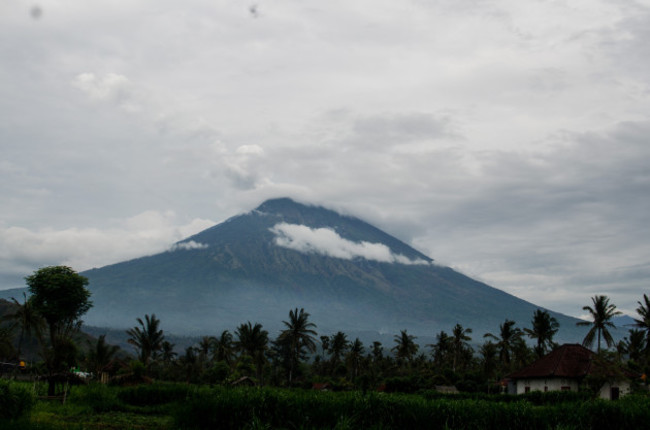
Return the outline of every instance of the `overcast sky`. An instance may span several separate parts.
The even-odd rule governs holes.
[[[594,294],[606,294],[624,312],[632,314],[650,285],[650,0],[348,0],[306,1],[172,0],[48,1],[0,0],[0,288],[24,286],[23,277],[44,265],[67,264],[80,271],[168,249],[176,241],[237,214],[251,210],[267,198],[285,196],[356,215],[399,238],[441,263],[541,306],[579,317]]]

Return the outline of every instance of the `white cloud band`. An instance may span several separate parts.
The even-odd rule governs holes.
[[[351,260],[357,258],[389,263],[412,264],[430,264],[426,261],[421,259],[412,260],[404,255],[393,253],[388,246],[380,243],[373,243],[365,241],[355,242],[343,238],[331,228],[319,228],[313,229],[308,226],[284,223],[280,223],[269,229],[276,235],[275,240],[276,245],[305,253],[315,253],[332,257]]]

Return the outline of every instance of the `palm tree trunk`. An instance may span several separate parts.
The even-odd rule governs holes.
[[[598,347],[597,352],[600,353],[601,349],[601,331],[599,327],[597,331],[598,333]]]

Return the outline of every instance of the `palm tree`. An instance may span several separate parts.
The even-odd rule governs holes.
[[[456,366],[464,352],[471,348],[467,342],[471,340],[471,337],[467,335],[473,332],[471,328],[464,329],[460,324],[456,324],[452,331],[452,338],[451,343],[452,349],[452,369],[455,373],[456,369]]]
[[[357,337],[354,342],[351,343],[350,349],[346,357],[346,361],[347,361],[352,370],[352,378],[355,379],[358,375],[358,374],[362,359],[363,359],[364,347],[361,341]]]
[[[228,330],[224,330],[220,336],[220,337],[215,340],[214,343],[213,357],[215,361],[221,361],[225,362],[230,367],[234,359],[234,350],[233,339],[232,335]]]
[[[636,310],[640,317],[640,319],[634,319],[635,323],[634,326],[638,328],[644,332],[646,339],[646,343],[650,344],[650,300],[646,294],[643,295],[644,303],[638,302],[639,306]]]
[[[520,339],[523,333],[520,329],[514,327],[515,323],[514,321],[506,319],[503,324],[500,325],[500,333],[498,337],[491,333],[486,333],[484,337],[492,338],[498,342],[496,344],[499,351],[499,358],[505,370],[509,369],[511,362],[511,355],[517,340]]]
[[[609,297],[602,295],[592,297],[593,308],[589,306],[584,306],[583,310],[588,311],[593,321],[582,321],[577,323],[578,326],[591,326],[591,328],[585,337],[582,344],[586,347],[591,347],[596,336],[598,348],[597,352],[601,352],[601,337],[604,338],[608,347],[614,346],[614,340],[608,328],[615,328],[615,325],[610,321],[614,316],[622,314],[616,310],[616,306],[609,303]]]
[[[380,362],[384,359],[383,353],[383,347],[380,341],[373,341],[373,344],[371,348],[372,359],[374,363]]]
[[[430,347],[434,350],[432,351],[434,364],[438,367],[442,368],[448,366],[449,358],[451,354],[451,342],[452,338],[444,331],[440,331],[436,336],[436,344],[428,344],[427,347]]]
[[[166,365],[170,365],[174,361],[178,354],[174,350],[175,346],[176,345],[168,341],[163,341],[161,345],[161,358],[162,362]]]
[[[89,347],[89,351],[87,357],[87,361],[90,369],[97,375],[99,375],[107,369],[111,364],[115,355],[119,349],[119,346],[107,344],[105,340],[105,334],[99,336],[95,345],[88,341]]]
[[[127,342],[135,347],[138,352],[138,358],[146,367],[149,363],[150,359],[156,359],[158,353],[162,348],[162,344],[164,340],[163,330],[159,329],[160,321],[156,317],[154,313],[150,316],[145,314],[145,320],[137,318],[140,327],[134,327],[126,331],[129,336]]]
[[[20,329],[20,333],[18,343],[17,354],[20,359],[22,344],[26,336],[27,337],[36,336],[40,343],[42,340],[42,332],[45,327],[45,321],[34,307],[32,298],[28,299],[27,300],[26,293],[23,293],[24,303],[20,304],[13,296],[11,299],[16,306],[16,311],[6,315],[1,319],[4,321],[12,321],[11,329],[19,325]]]
[[[251,357],[256,367],[256,373],[258,380],[262,381],[262,373],[263,367],[266,361],[265,357],[265,353],[268,347],[268,332],[262,328],[260,323],[251,324],[249,320],[247,323],[241,325],[236,329],[235,334],[238,339],[234,343],[235,347],[241,352]]]
[[[533,314],[533,318],[531,322],[532,328],[524,328],[524,332],[531,338],[537,340],[535,350],[536,355],[540,357],[544,356],[548,350],[553,349],[553,337],[557,332],[559,328],[559,324],[556,319],[549,314],[546,310],[537,309]]]
[[[323,353],[323,357],[328,353],[330,344],[330,337],[325,335],[321,335],[320,337],[321,347]]]
[[[289,321],[282,321],[286,328],[282,331],[278,339],[279,342],[287,342],[290,350],[289,365],[289,383],[291,383],[294,371],[299,364],[300,360],[304,358],[305,353],[305,349],[312,353],[316,351],[316,345],[314,336],[318,334],[311,328],[316,328],[316,325],[308,320],[309,314],[301,308],[299,312],[297,308],[289,312]]]
[[[490,341],[486,341],[481,347],[479,351],[481,357],[480,361],[481,365],[481,369],[483,373],[488,379],[492,378],[498,365],[497,356],[498,349],[497,345]]]
[[[214,344],[216,340],[213,336],[203,336],[199,342],[197,349],[198,353],[198,358],[200,365],[204,368],[208,366],[210,352],[212,351]]]
[[[331,355],[330,360],[332,366],[332,370],[336,370],[336,366],[339,362],[341,357],[349,347],[349,343],[347,339],[347,335],[344,333],[339,331],[331,337],[329,344],[329,351]]]
[[[636,329],[632,329],[627,332],[629,333],[619,344],[622,348],[622,352],[628,355],[628,359],[632,361],[638,365],[643,359],[643,352],[647,349],[646,335],[643,330]]]
[[[185,354],[180,357],[179,361],[182,368],[185,374],[185,378],[188,383],[197,381],[199,377],[201,370],[201,364],[198,356],[196,353],[196,348],[190,346],[185,349]]]
[[[511,361],[513,369],[520,369],[527,366],[531,362],[534,357],[534,353],[533,349],[529,348],[526,342],[522,336],[515,339],[512,345],[512,352]]]
[[[401,330],[400,334],[394,336],[394,340],[396,344],[391,350],[396,352],[396,357],[399,359],[403,359],[410,362],[417,352],[420,346],[414,342],[415,336],[407,334],[407,330]]]
[[[0,327],[0,360],[10,359],[14,354],[13,340],[13,336],[10,329],[7,327]]]

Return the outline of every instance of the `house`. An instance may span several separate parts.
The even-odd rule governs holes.
[[[586,378],[591,377],[595,380],[603,379],[603,383],[599,392],[600,398],[615,400],[624,395],[629,394],[631,387],[629,375],[625,375],[621,372],[614,372],[602,362],[598,361],[595,353],[579,344],[565,344],[526,367],[509,375],[510,382],[508,388],[508,394],[521,394],[533,391],[577,391]]]

